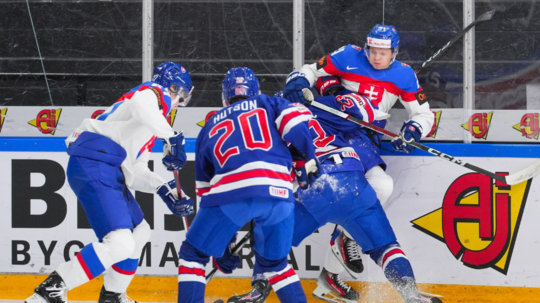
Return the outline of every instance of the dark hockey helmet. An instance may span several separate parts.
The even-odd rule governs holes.
[[[187,106],[191,98],[194,87],[192,84],[192,80],[187,70],[179,64],[174,62],[163,62],[154,69],[152,81],[168,89],[179,97],[179,106]]]
[[[228,101],[236,97],[250,97],[255,96],[260,94],[259,82],[257,78],[252,70],[246,67],[238,67],[236,68],[232,68],[228,71],[222,84],[222,97],[223,105],[225,106],[229,105]]]
[[[369,58],[369,47],[384,48],[388,48],[393,50],[394,56],[393,63],[398,52],[400,39],[396,28],[392,25],[384,25],[376,24],[367,36],[365,48],[366,54]]]
[[[344,88],[341,84],[340,78],[333,76],[326,76],[322,77],[319,77],[316,82],[315,86],[318,93],[322,96],[327,96],[331,95],[337,91],[344,89]]]

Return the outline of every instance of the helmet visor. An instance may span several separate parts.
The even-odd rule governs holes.
[[[169,89],[171,93],[176,94],[177,97],[179,101],[178,106],[184,107],[187,106],[191,99],[194,86],[189,90],[189,92],[184,88],[186,87],[175,85],[177,84],[172,84]]]

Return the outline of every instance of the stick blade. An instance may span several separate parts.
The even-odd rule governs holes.
[[[491,10],[493,11],[489,11],[481,15],[477,20],[479,22],[487,21],[488,20],[492,19],[493,16],[496,12],[496,10]]]
[[[540,174],[540,160],[535,161],[533,164],[522,170],[513,174],[506,176],[506,183],[509,185],[513,185],[521,183],[534,177]]]

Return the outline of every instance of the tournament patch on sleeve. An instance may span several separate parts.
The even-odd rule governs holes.
[[[415,96],[419,103],[421,105],[426,102],[427,102],[427,96],[425,92],[421,91],[415,94]]]
[[[150,91],[151,90],[155,93],[158,100],[158,105],[160,110],[164,109],[163,108],[163,99],[162,92],[158,89],[154,87],[150,87]]]
[[[321,58],[317,61],[317,69],[321,69],[327,66],[328,62],[328,55],[325,56]]]

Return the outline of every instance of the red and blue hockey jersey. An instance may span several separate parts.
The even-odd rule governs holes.
[[[293,202],[291,172],[293,160],[285,142],[289,142],[300,152],[310,158],[316,157],[309,129],[309,122],[312,116],[310,111],[302,105],[291,103],[284,99],[261,94],[235,103],[218,111],[205,125],[197,137],[195,166],[197,195],[201,197],[201,207],[208,207],[226,204],[253,197],[272,197]]]
[[[344,87],[351,91],[360,93],[370,98],[374,106],[378,107],[381,112],[388,113],[398,99],[408,112],[410,119],[419,123],[422,127],[422,133],[424,137],[431,131],[434,121],[434,117],[427,102],[420,104],[416,96],[422,89],[419,84],[415,74],[410,66],[397,60],[388,69],[378,70],[372,67],[367,58],[363,49],[355,45],[347,45],[322,58],[315,63],[303,66],[299,71],[305,74],[312,87],[318,77],[331,75],[341,77],[341,82]]]

